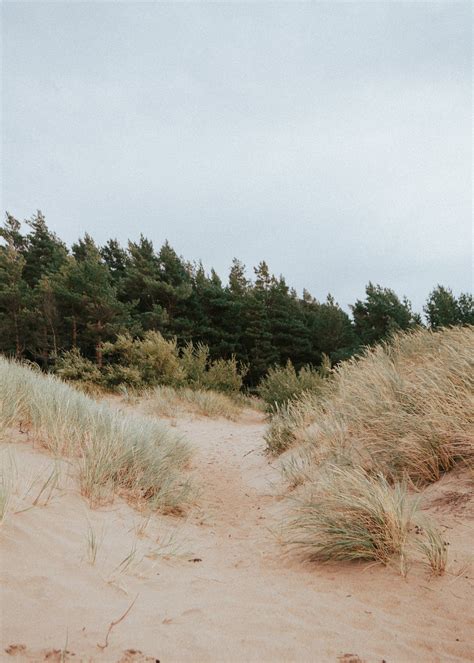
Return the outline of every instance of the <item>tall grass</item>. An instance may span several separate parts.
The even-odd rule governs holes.
[[[294,487],[304,483],[289,521],[289,541],[303,549],[310,558],[327,560],[370,559],[385,563],[394,556],[399,556],[403,568],[407,551],[419,550],[425,557],[433,574],[443,574],[447,561],[447,547],[440,532],[432,522],[419,530],[416,545],[407,545],[416,512],[416,503],[407,492],[407,487],[420,486],[438,480],[441,474],[462,463],[472,466],[474,454],[474,327],[444,329],[436,332],[422,330],[396,335],[392,341],[368,350],[362,358],[346,361],[334,371],[329,390],[323,400],[303,398],[278,414],[267,433],[267,445],[277,451],[292,443],[301,444],[283,464],[284,472]]]
[[[305,551],[311,559],[334,560],[374,560],[386,564],[394,555],[403,560],[410,527],[417,508],[417,501],[409,499],[405,485],[397,483],[393,489],[382,475],[371,476],[362,470],[328,465],[320,475],[317,484],[311,492],[297,502],[296,516],[290,524],[290,541]]]
[[[98,503],[109,497],[112,492],[119,490],[132,497],[150,500],[156,507],[177,508],[189,488],[180,472],[189,458],[189,446],[177,435],[151,419],[134,415],[124,415],[108,404],[99,403],[52,376],[46,376],[30,368],[0,358],[0,431],[18,424],[53,454],[72,457],[77,460],[81,492],[93,503]]]
[[[328,395],[305,416],[313,422],[308,428],[305,421],[286,419],[293,438],[304,442],[304,455],[313,454],[314,465],[323,459],[362,467],[380,472],[393,481],[406,477],[417,484],[433,482],[459,462],[472,462],[474,455],[474,327],[445,329],[435,332],[423,330],[396,335],[392,341],[368,350],[362,358],[343,362],[335,371]]]
[[[305,431],[307,427],[315,422],[317,418],[318,407],[320,402],[320,395],[313,392],[304,392],[300,397],[295,400],[291,400],[281,405],[276,405],[264,436],[266,443],[266,451],[273,455],[277,455],[285,451],[304,439],[304,435],[300,437],[301,433]]]

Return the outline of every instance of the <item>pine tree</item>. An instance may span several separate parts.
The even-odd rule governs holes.
[[[311,348],[311,362],[319,365],[323,359],[323,355],[327,355],[333,364],[352,355],[356,349],[358,344],[352,323],[349,317],[335,301],[329,293],[325,302],[320,304],[306,290],[303,297],[303,305],[309,331]]]
[[[60,271],[51,279],[51,287],[72,327],[72,347],[79,346],[87,356],[93,351],[98,365],[102,365],[102,355],[101,346],[104,341],[112,339],[121,331],[125,331],[129,317],[129,308],[118,300],[108,267],[103,261],[96,245],[87,236],[72,247],[73,254]]]
[[[410,304],[406,298],[402,302],[393,290],[369,283],[366,288],[366,301],[357,300],[351,308],[353,313],[355,332],[363,345],[373,344],[389,337],[392,332],[399,330],[406,330],[420,323],[419,319],[413,314]]]
[[[25,264],[23,273],[23,277],[30,287],[33,288],[37,285],[43,276],[57,272],[65,262],[68,253],[65,244],[52,232],[48,228],[43,214],[38,210],[37,214],[27,223],[30,229],[26,237],[25,246],[22,252],[25,257]]]
[[[440,327],[462,324],[474,324],[474,305],[472,295],[466,293],[462,293],[457,300],[451,289],[438,285],[430,294],[424,309],[429,324],[432,329],[436,329]]]
[[[24,353],[33,324],[30,313],[31,297],[31,290],[23,277],[26,262],[24,256],[20,253],[18,238],[6,232],[2,232],[2,237],[7,240],[6,246],[0,246],[0,349],[7,354],[13,354],[18,360]]]

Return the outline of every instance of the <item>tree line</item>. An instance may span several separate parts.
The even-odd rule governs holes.
[[[46,369],[52,368],[63,352],[76,348],[100,367],[105,360],[102,351],[104,344],[115,340],[120,333],[139,339],[148,331],[158,331],[167,339],[175,338],[181,347],[190,341],[207,345],[211,359],[234,358],[248,366],[247,383],[254,386],[271,366],[285,364],[289,359],[297,369],[308,364],[318,367],[326,354],[333,364],[358,352],[365,346],[387,338],[393,331],[409,329],[424,324],[405,297],[400,299],[393,290],[369,283],[364,297],[352,304],[350,317],[330,295],[321,303],[305,290],[301,297],[286,282],[285,277],[272,275],[265,261],[259,263],[250,279],[241,261],[234,259],[225,283],[214,270],[207,274],[202,264],[185,261],[166,241],[158,251],[144,235],[122,247],[114,238],[101,247],[87,234],[70,247],[48,228],[44,215],[39,211],[23,224],[8,212],[0,233],[0,351],[7,355],[36,362]],[[438,285],[429,295],[424,310],[427,325],[432,328],[460,324],[474,324],[473,296],[465,292],[456,298],[449,288]]]

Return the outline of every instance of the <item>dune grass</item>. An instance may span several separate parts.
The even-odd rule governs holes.
[[[396,484],[393,488],[382,475],[371,476],[361,469],[345,468],[329,465],[323,471],[315,488],[302,499],[297,501],[296,516],[290,525],[292,543],[303,549],[310,559],[333,560],[373,560],[386,564],[394,556],[403,559],[408,535],[417,507],[417,501],[408,498],[406,484]]]
[[[368,350],[362,358],[345,361],[335,370],[329,393],[322,401],[311,404],[304,417],[287,416],[285,420],[293,440],[302,441],[305,455],[312,454],[315,466],[323,460],[363,467],[383,474],[392,481],[406,478],[419,485],[433,482],[459,462],[472,463],[474,456],[474,327],[445,329],[435,332],[423,330],[396,335],[392,341]],[[299,406],[308,408],[304,402]]]
[[[444,329],[437,332],[422,330],[396,335],[392,341],[368,350],[362,358],[346,361],[334,371],[329,392],[322,401],[304,397],[282,412],[267,432],[267,444],[277,451],[289,443],[301,443],[283,463],[284,473],[294,487],[300,486],[288,523],[288,542],[302,549],[310,559],[335,560],[366,559],[384,563],[396,556],[405,567],[405,557],[416,549],[424,555],[433,574],[441,575],[447,566],[447,548],[439,529],[432,522],[416,528],[416,538],[412,536],[417,521],[417,501],[408,491],[438,480],[442,474],[460,463],[472,467],[474,449],[474,327]]]
[[[190,489],[180,471],[188,461],[190,453],[187,443],[158,422],[143,416],[124,414],[106,403],[99,403],[53,376],[45,375],[28,367],[0,358],[0,431],[18,425],[54,455],[74,458],[78,467],[79,481],[82,494],[94,505],[107,500],[118,490],[130,498],[149,500],[155,508],[178,509]]]
[[[169,386],[159,386],[147,392],[145,396],[145,409],[147,413],[157,416],[176,417],[184,413],[192,414],[214,418],[220,417],[232,420],[236,420],[242,412],[242,404],[238,399],[226,394],[210,390],[195,390],[188,388],[177,389]]]
[[[7,515],[10,503],[12,489],[11,480],[2,469],[0,473],[0,524],[4,521]]]

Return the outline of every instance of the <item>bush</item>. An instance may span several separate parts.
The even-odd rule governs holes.
[[[203,384],[206,388],[222,392],[232,393],[236,393],[241,390],[244,378],[248,370],[246,366],[240,366],[234,356],[230,359],[226,360],[222,359],[218,359],[210,363],[208,369],[204,375],[204,380]]]
[[[161,385],[177,387],[189,386],[194,389],[207,389],[234,394],[240,391],[248,368],[239,364],[234,357],[228,360],[218,359],[213,361],[209,360],[209,349],[206,345],[189,343],[182,349],[178,348],[176,339],[167,340],[158,332],[148,331],[142,339],[134,339],[128,334],[119,335],[115,342],[102,343],[101,349],[106,362],[101,368],[81,355],[77,349],[64,354],[57,362],[55,372],[63,378],[88,385],[101,385],[108,389],[115,390],[121,387],[129,387],[138,389]]]
[[[133,370],[137,372],[128,376],[135,381],[130,386],[138,386],[135,380],[136,374],[140,374],[140,381],[143,386],[151,386],[161,384],[178,384],[184,381],[185,375],[180,363],[179,353],[176,340],[166,340],[159,332],[147,331],[142,339],[134,339],[129,335],[119,335],[114,343],[104,343],[102,348],[104,356],[108,358],[114,368],[111,373],[113,378],[115,372],[117,377],[121,374],[116,366]],[[127,379],[127,372],[123,376]]]
[[[208,346],[200,343],[196,345],[189,341],[180,352],[180,365],[186,377],[186,383],[193,388],[200,388],[204,387],[206,378],[205,377],[209,360],[209,350]]]
[[[73,348],[72,350],[65,352],[57,359],[55,367],[55,373],[62,379],[75,382],[80,382],[87,385],[100,385],[102,380],[101,372],[95,363],[82,356],[78,348]]]
[[[119,364],[110,364],[102,368],[102,384],[108,389],[114,391],[126,387],[126,388],[139,389],[143,387],[143,376],[139,368],[132,366],[123,366]]]
[[[285,367],[277,366],[269,369],[267,374],[262,380],[258,386],[257,393],[266,403],[268,412],[276,412],[280,407],[285,406],[291,401],[299,397],[305,392],[320,393],[325,382],[318,371],[309,366],[304,367],[297,373],[291,361],[289,359]]]

